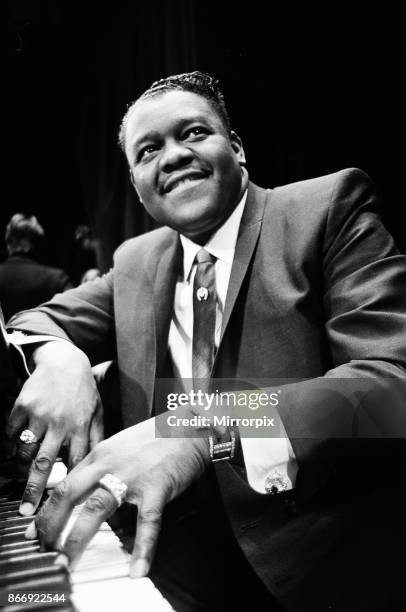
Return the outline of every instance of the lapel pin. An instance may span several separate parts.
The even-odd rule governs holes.
[[[207,300],[208,296],[208,289],[205,287],[201,287],[197,289],[196,295],[197,299],[199,302],[203,300],[203,301]]]

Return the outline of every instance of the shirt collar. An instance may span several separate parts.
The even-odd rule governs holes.
[[[204,246],[207,251],[215,257],[231,266],[233,261],[240,223],[247,197],[247,189],[243,195],[239,203],[233,212],[219,229],[218,229]],[[184,280],[188,279],[197,253],[202,247],[183,235],[179,235],[183,249],[183,264]]]

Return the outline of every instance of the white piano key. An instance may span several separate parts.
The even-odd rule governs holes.
[[[46,484],[46,489],[52,489],[56,487],[60,482],[64,480],[67,474],[67,468],[65,464],[61,460],[57,460],[54,464],[51,471]]]
[[[147,578],[134,579],[128,578],[120,578],[118,579],[106,580],[95,584],[89,583],[73,586],[72,601],[78,612],[111,612],[111,610],[118,610],[121,612],[129,611],[146,612],[173,612],[173,609],[153,584],[151,580]]]

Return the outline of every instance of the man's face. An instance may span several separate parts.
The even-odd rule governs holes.
[[[176,230],[192,239],[211,234],[227,219],[238,203],[246,186],[247,176],[241,166],[246,162],[240,138],[234,132],[229,137],[218,115],[206,99],[194,93],[176,90],[138,101],[128,119],[126,130],[126,153],[132,174],[133,183],[144,206],[155,220]]]

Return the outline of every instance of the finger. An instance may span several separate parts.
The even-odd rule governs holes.
[[[19,439],[17,440],[16,449],[16,457],[24,463],[31,463],[36,456],[41,445],[41,440],[44,434],[44,426],[37,421],[30,421],[24,429],[28,429],[30,431],[34,434],[37,441],[32,443],[23,442]],[[20,435],[23,433],[19,431]]]
[[[162,521],[162,514],[165,503],[163,492],[157,491],[146,494],[138,509],[136,536],[130,566],[130,576],[134,578],[146,577],[149,572],[154,556]]]
[[[12,459],[14,456],[16,452],[16,446],[15,442],[6,438],[4,441],[5,456],[6,460]]]
[[[14,405],[9,417],[9,419],[6,428],[6,437],[11,440],[16,437],[21,431],[24,427],[27,421],[27,415],[25,411],[22,407],[17,400]]]
[[[74,506],[80,502],[81,498],[86,497],[97,487],[98,480],[100,476],[93,466],[88,464],[86,458],[82,463],[77,466],[73,471],[69,473],[65,480],[58,484],[47,501],[36,516],[36,525],[40,540],[41,546],[43,550],[51,550],[57,547],[60,535],[68,520]]]
[[[99,402],[98,407],[94,415],[90,426],[89,435],[89,445],[91,450],[100,442],[104,439],[103,408],[101,402]]]
[[[69,471],[73,469],[76,465],[82,461],[88,452],[89,443],[87,430],[85,431],[81,431],[73,434],[70,442],[69,449],[69,462],[68,466]]]
[[[94,492],[87,500],[71,530],[63,546],[63,553],[68,557],[71,568],[75,567],[85,549],[91,540],[98,531],[102,523],[115,512],[118,506],[117,501],[111,493],[104,489],[99,487]]]
[[[27,443],[19,442],[16,445],[16,450],[15,455],[18,460],[26,464],[31,463],[36,456],[38,452],[42,442],[31,443]]]
[[[27,516],[32,515],[35,511],[40,501],[53,465],[56,459],[61,443],[60,438],[55,436],[55,432],[48,431],[32,464],[28,478],[27,484],[22,499],[22,503],[19,508],[20,514]]]

